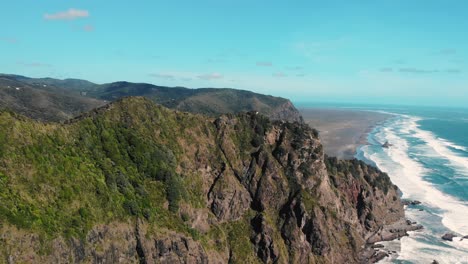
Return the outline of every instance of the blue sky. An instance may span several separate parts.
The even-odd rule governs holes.
[[[343,102],[442,105],[463,106],[468,103],[468,1],[397,0],[379,1],[266,1],[229,0],[197,1],[129,1],[23,0],[19,1],[3,1],[0,20],[0,72],[19,74],[35,77],[80,78],[102,83],[123,80],[171,86],[202,87],[230,87],[287,97],[297,102]]]

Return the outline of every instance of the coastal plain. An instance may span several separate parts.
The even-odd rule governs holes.
[[[357,146],[367,144],[367,134],[376,126],[392,116],[384,113],[361,110],[338,108],[323,108],[305,107],[299,109],[304,119],[305,123],[319,131],[320,137],[324,147],[325,153],[330,156],[335,156],[341,159],[352,159],[356,152]]]

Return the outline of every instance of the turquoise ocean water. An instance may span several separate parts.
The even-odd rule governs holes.
[[[405,237],[398,241],[383,243],[389,248],[398,252],[385,259],[380,263],[431,263],[434,259],[441,263],[468,263],[468,239],[461,240],[462,236],[468,235],[468,109],[415,107],[405,107],[401,106],[385,107],[371,106],[321,105],[320,107],[346,108],[387,113],[391,115],[389,119],[375,127],[368,137],[369,145],[359,146],[356,157],[376,166],[383,171],[387,172],[394,183],[399,186],[403,198],[421,201],[421,205],[406,207],[406,217],[423,225],[424,229],[420,231],[410,232],[410,237]],[[452,242],[442,240],[441,236],[449,232],[457,235]],[[394,146],[382,149],[381,144],[387,141]]]

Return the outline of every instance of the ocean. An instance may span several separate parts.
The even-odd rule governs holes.
[[[420,231],[411,232],[409,237],[405,237],[398,241],[384,243],[388,248],[399,252],[385,259],[380,263],[431,263],[434,259],[440,263],[468,263],[468,239],[461,240],[462,236],[468,235],[468,109],[455,109],[408,107],[371,108],[366,110],[389,113],[392,117],[374,128],[368,136],[368,145],[359,146],[356,157],[369,163],[388,173],[391,179],[402,190],[402,198],[421,201],[420,205],[406,207],[406,217],[423,225],[424,229]],[[452,233],[456,235],[452,242],[440,239],[446,233]],[[381,145],[387,141],[393,145],[388,148],[382,148]]]

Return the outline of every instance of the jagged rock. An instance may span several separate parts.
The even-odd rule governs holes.
[[[382,145],[383,148],[388,148],[394,145],[391,144],[387,141],[383,144]]]
[[[365,263],[375,252],[364,245],[405,236],[407,231],[418,227],[405,224],[404,211],[396,188],[386,174],[358,160],[341,160],[325,157],[317,131],[302,123],[273,122],[261,115],[253,112],[234,115],[225,115],[215,119],[169,110],[142,98],[126,98],[67,123],[59,125],[45,125],[0,114],[3,122],[0,129],[16,132],[0,141],[0,148],[6,155],[0,157],[0,161],[13,167],[12,172],[21,172],[26,158],[22,148],[40,145],[46,150],[58,150],[52,154],[42,155],[40,161],[55,167],[63,166],[58,161],[76,160],[77,152],[84,163],[76,166],[72,181],[69,174],[54,174],[54,182],[47,179],[39,185],[27,178],[1,190],[2,201],[14,205],[19,198],[22,206],[27,205],[32,199],[23,199],[21,195],[7,195],[3,190],[28,190],[27,198],[41,195],[40,207],[33,203],[34,213],[46,214],[43,208],[54,208],[59,200],[62,207],[74,209],[65,214],[61,211],[55,212],[62,221],[54,224],[65,230],[72,224],[83,224],[74,232],[82,232],[83,240],[73,236],[69,242],[59,231],[52,234],[57,237],[51,244],[51,254],[39,255],[41,241],[31,229],[17,229],[7,220],[0,220],[0,248],[5,248],[13,262],[57,263],[61,262],[140,263],[224,263],[240,261],[248,262],[307,263]],[[28,172],[40,178],[39,169],[32,161]],[[95,218],[80,208],[89,206],[90,200]],[[23,135],[29,139],[25,142],[13,135]],[[160,166],[146,168],[161,161],[166,161]],[[5,184],[3,174],[3,170],[0,176],[0,184]],[[20,151],[10,153],[16,146]],[[3,148],[6,141],[11,148]],[[135,144],[143,151],[137,152]],[[148,162],[146,157],[155,158]],[[62,198],[66,194],[69,201]]]
[[[279,256],[279,250],[273,240],[273,230],[267,223],[263,214],[259,214],[251,220],[251,224],[253,228],[254,235],[251,239],[255,247],[256,252],[259,258],[265,263],[273,263],[277,261]]]
[[[375,263],[389,256],[389,254],[385,252],[377,252],[369,259],[369,263]]]
[[[203,248],[200,244],[196,243],[190,238],[185,237],[177,234],[173,234],[167,237],[155,240],[155,247],[151,252],[153,259],[161,263],[208,263],[208,258]]]
[[[449,241],[453,241],[453,238],[457,236],[451,233],[447,233],[443,235],[442,238],[444,240]]]
[[[421,204],[421,202],[416,200],[402,200],[403,205],[417,205]]]

